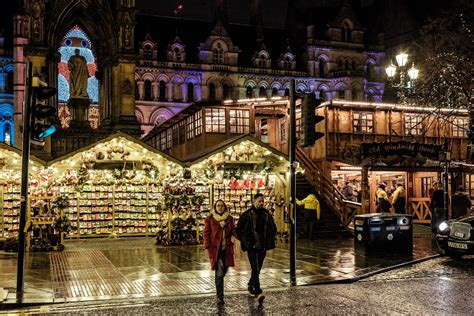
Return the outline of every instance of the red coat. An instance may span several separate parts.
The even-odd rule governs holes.
[[[205,223],[204,230],[203,234],[204,246],[208,251],[209,256],[212,270],[215,270],[215,266],[218,256],[219,251],[221,246],[222,234],[222,228],[219,222],[215,220],[211,214],[206,218]],[[225,266],[230,267],[228,266],[234,267],[234,244],[231,238],[235,233],[235,224],[234,219],[230,214],[226,220],[225,229],[226,244],[225,257]]]

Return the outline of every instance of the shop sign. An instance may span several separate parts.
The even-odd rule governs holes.
[[[396,142],[372,143],[365,143],[361,145],[361,152],[362,160],[379,160],[388,165],[423,165],[428,159],[437,160],[439,159],[439,154],[442,150],[442,145],[429,144],[425,144],[413,142],[400,141]]]

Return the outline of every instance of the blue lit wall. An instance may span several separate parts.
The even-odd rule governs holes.
[[[0,56],[0,142],[6,143],[10,145],[14,145],[14,123],[13,78],[13,61],[11,57],[5,56]]]
[[[10,145],[14,145],[14,108],[12,104],[4,103],[0,105],[0,142],[6,143]]]

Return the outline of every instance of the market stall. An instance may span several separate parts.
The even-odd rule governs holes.
[[[0,240],[6,250],[15,250],[17,246],[17,238],[19,228],[21,177],[21,151],[13,147],[4,144],[0,144]],[[28,239],[29,245],[36,247],[36,241],[40,239],[45,239],[44,244],[49,248],[53,243],[55,247],[61,243],[60,238],[55,242],[51,243],[55,231],[60,235],[55,226],[56,222],[60,215],[60,209],[51,204],[51,197],[46,197],[46,188],[47,182],[43,181],[48,175],[50,171],[45,166],[45,162],[33,156],[30,156],[29,167],[29,182],[30,186],[27,215]],[[47,198],[49,202],[43,202]]]
[[[218,199],[223,199],[231,210],[231,214],[238,220],[239,216],[251,206],[253,196],[258,192],[265,195],[265,207],[273,213],[279,232],[286,232],[287,228],[285,221],[285,205],[287,205],[288,187],[286,177],[288,169],[288,161],[285,155],[264,143],[250,136],[240,136],[202,151],[186,159],[194,176],[196,186],[209,187],[211,205]],[[202,232],[203,220],[199,223]]]
[[[168,231],[168,211],[165,203],[169,191],[176,187],[184,186],[183,169],[180,162],[164,154],[132,137],[122,133],[117,133],[96,143],[49,162],[49,167],[55,171],[56,176],[51,182],[50,189],[53,195],[59,195],[65,197],[68,201],[68,207],[64,208],[64,213],[70,219],[72,228],[69,237],[101,237],[154,235],[159,231]]]
[[[258,192],[265,195],[265,206],[273,213],[280,232],[286,232],[285,209],[288,188],[286,179],[288,167],[286,156],[256,139],[249,136],[238,137],[200,152],[187,160],[187,167],[181,162],[143,143],[135,138],[122,133],[117,133],[100,141],[47,163],[32,157],[30,167],[30,194],[28,206],[28,223],[32,223],[29,248],[37,251],[57,249],[64,238],[135,236],[156,236],[159,245],[174,245],[195,244],[201,242],[204,220],[209,215],[213,201],[224,199],[235,218],[251,206],[253,196]],[[17,235],[20,205],[21,152],[4,145],[0,148],[0,163],[2,175],[0,202],[1,238],[5,239]]]

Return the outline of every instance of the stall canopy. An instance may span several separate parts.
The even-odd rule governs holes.
[[[14,147],[1,143],[0,144],[0,169],[1,181],[4,182],[15,180],[20,180],[21,176],[21,166],[22,162],[21,151]],[[37,175],[37,171],[47,164],[46,162],[34,156],[30,155],[29,166],[30,175]]]
[[[93,173],[95,170],[108,171],[104,176],[117,177],[117,173],[127,178],[138,178],[146,176],[153,176],[153,171],[163,174],[176,172],[181,170],[183,166],[181,162],[170,156],[152,147],[133,137],[121,132],[118,132],[102,140],[60,157],[48,162],[48,166],[56,169],[61,173],[69,169],[76,169],[85,168]]]
[[[249,135],[241,135],[227,140],[207,148],[192,155],[185,157],[183,161],[192,168],[198,165],[203,165],[214,162],[221,162],[238,161],[243,163],[246,162],[257,164],[273,163],[272,168],[281,171],[287,172],[288,156],[255,138]]]

